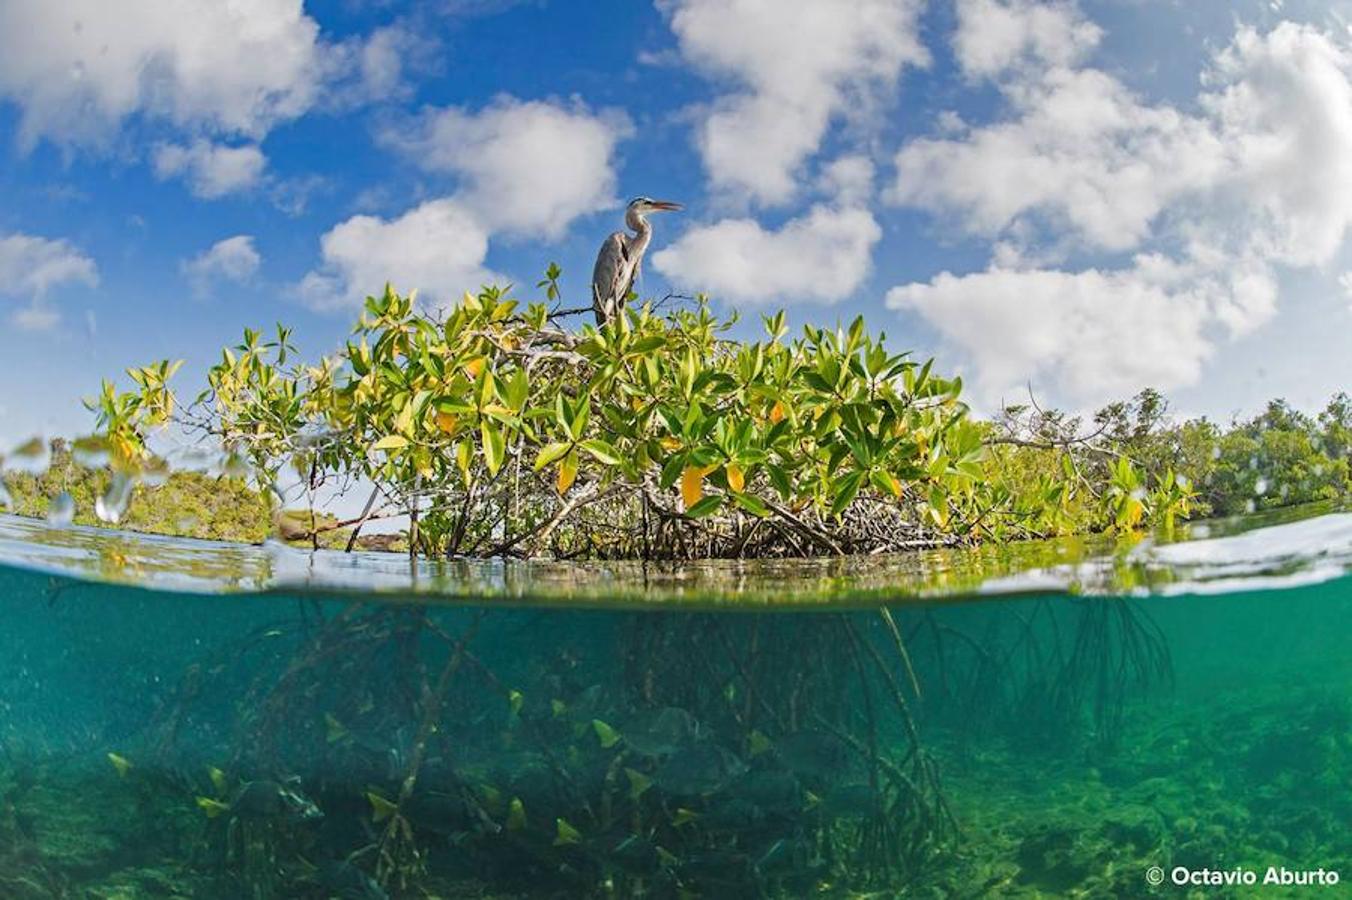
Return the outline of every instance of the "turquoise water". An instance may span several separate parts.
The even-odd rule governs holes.
[[[0,519],[0,897],[967,897],[1340,895],[1352,865],[1352,524],[1339,513],[1247,530],[1213,525],[1187,541],[1120,546],[1061,544],[997,554],[648,571],[617,567],[410,566],[404,559],[197,544]]]

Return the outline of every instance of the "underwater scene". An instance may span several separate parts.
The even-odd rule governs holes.
[[[628,569],[577,567],[575,603],[557,571],[451,570],[440,583],[395,557],[206,544],[0,518],[0,898],[43,898],[1064,897],[1337,895],[1352,869],[1352,581],[1344,574],[1352,543],[1352,515],[1330,513],[1118,554],[1059,546],[1040,567],[1020,560],[930,560],[928,582],[899,560],[853,560],[854,573],[802,571],[814,603],[793,592],[790,568],[656,573],[646,589]],[[597,603],[607,589],[633,602]]]

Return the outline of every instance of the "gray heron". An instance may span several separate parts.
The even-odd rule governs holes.
[[[681,204],[641,196],[631,200],[626,209],[625,224],[634,234],[618,231],[610,235],[602,245],[595,264],[592,288],[593,307],[598,327],[612,321],[620,314],[637,275],[644,254],[651,240],[652,228],[646,217],[650,213],[681,210]]]

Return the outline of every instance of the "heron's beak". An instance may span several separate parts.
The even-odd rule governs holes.
[[[651,202],[651,209],[658,211],[679,211],[683,209],[683,205],[679,203],[667,201],[657,201],[655,200]]]

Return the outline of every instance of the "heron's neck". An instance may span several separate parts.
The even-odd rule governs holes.
[[[630,252],[632,256],[636,251],[639,255],[645,250],[652,237],[652,228],[648,220],[640,213],[630,211],[626,216],[626,225],[636,233],[630,240]]]

